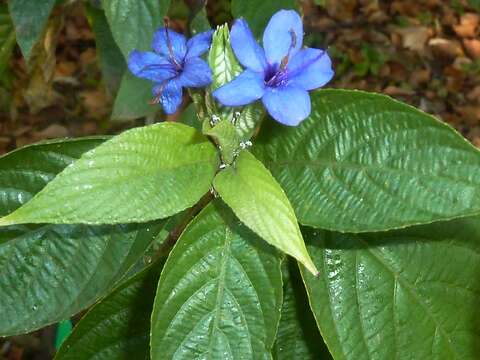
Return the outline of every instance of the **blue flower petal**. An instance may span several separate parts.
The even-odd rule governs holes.
[[[179,81],[182,86],[187,87],[204,87],[208,85],[212,82],[212,74],[211,70],[209,66],[205,61],[198,57],[187,59],[184,65],[183,71],[179,77]]]
[[[291,84],[283,87],[267,88],[266,92],[262,99],[262,101],[268,112],[275,120],[285,125],[296,126],[302,121],[309,116],[311,109],[311,104],[309,95],[307,91]]]
[[[187,50],[186,59],[200,56],[207,51],[211,44],[213,31],[211,30],[196,35],[187,41]]]
[[[272,16],[265,30],[263,37],[263,43],[267,60],[272,65],[279,65],[284,57],[288,55],[292,56],[301,48],[303,40],[303,26],[302,21],[298,13],[292,10],[280,10]]]
[[[175,77],[177,73],[174,67],[167,58],[152,52],[141,52],[135,50],[130,53],[128,61],[128,68],[135,76],[153,81],[159,83],[171,78]]]
[[[261,98],[265,92],[265,88],[263,76],[263,73],[258,73],[251,70],[247,69],[232,81],[214,91],[213,95],[221,104],[228,106],[242,106],[253,102]]]
[[[153,93],[155,97],[159,97],[164,111],[167,114],[172,114],[176,112],[182,101],[182,96],[183,94],[182,87],[178,81],[175,79],[166,83],[158,85],[153,88]]]
[[[164,28],[160,28],[154,33],[152,43],[152,49],[159,54],[169,57],[171,56],[170,51],[170,45],[173,52],[173,55],[178,63],[181,63],[185,57],[187,50],[186,40],[185,36],[174,31],[170,29]]]
[[[325,51],[312,48],[307,48],[299,51],[290,61],[287,66],[288,76],[290,82],[306,90],[312,90],[323,86],[333,78],[334,74],[330,57]]]
[[[247,23],[243,18],[235,21],[234,25],[232,27],[230,35],[231,43],[233,50],[237,58],[242,65],[247,68],[257,72],[262,72],[267,69],[267,65],[264,51],[257,42],[254,37]]]

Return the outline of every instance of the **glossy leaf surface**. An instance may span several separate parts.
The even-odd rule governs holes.
[[[480,218],[476,217],[381,233],[356,235],[310,230],[304,232],[310,252],[321,273],[316,280],[303,270],[312,308],[323,336],[335,359],[476,359],[480,350],[479,344],[480,312],[478,305],[478,295],[480,291]]]
[[[9,0],[8,2],[10,14],[15,27],[17,41],[24,57],[28,61],[33,47],[40,37],[48,20],[50,14],[55,4],[55,0],[44,0],[40,1],[22,0]]]
[[[247,151],[242,151],[233,165],[218,173],[214,180],[215,189],[240,220],[267,242],[295,258],[303,264],[313,273],[317,272],[308,254],[293,210],[283,190],[263,164]]]
[[[103,359],[108,360],[112,359],[119,360],[144,359],[148,358],[149,348],[150,317],[154,299],[156,287],[160,273],[161,264],[156,264],[124,282],[104,299],[97,304],[82,318],[56,355],[55,360],[71,360]]]
[[[139,258],[158,231],[161,224],[150,224],[141,226],[111,226],[91,227],[79,225],[68,225],[14,226],[0,228],[0,330],[0,336],[25,333],[69,317],[87,307],[108,291]],[[101,144],[104,139],[81,139],[77,140],[54,142],[31,146],[15,151],[0,158],[0,214],[5,214],[17,208],[29,200],[61,171],[76,160],[83,153]]]
[[[203,210],[186,229],[175,246],[166,263],[159,282],[152,318],[151,358],[155,360],[166,359],[241,359],[250,358],[269,359],[274,340],[280,312],[282,292],[280,258],[278,253],[238,222],[228,208],[216,201]]]
[[[480,152],[447,125],[420,111],[383,95],[347,90],[323,90],[312,93],[312,115],[298,127],[289,128],[269,122],[269,126],[262,129],[263,137],[257,140],[254,152],[264,163],[283,187],[294,208],[300,223],[318,228],[350,232],[378,231],[470,215],[480,211]]]
[[[202,135],[194,129],[185,125],[168,122],[129,130],[115,137],[83,155],[80,159],[60,174],[29,202],[13,213],[1,219],[0,224],[39,223],[71,223],[104,224],[142,222],[167,217],[195,204],[209,189],[218,165],[218,157],[215,147]]]

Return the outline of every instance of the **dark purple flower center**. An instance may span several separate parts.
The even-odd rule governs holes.
[[[286,84],[288,80],[288,72],[286,68],[276,65],[278,66],[269,66],[268,70],[265,73],[264,81],[265,81],[266,86],[271,87],[277,87],[282,86]]]

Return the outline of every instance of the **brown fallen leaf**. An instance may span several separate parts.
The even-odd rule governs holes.
[[[443,56],[450,59],[453,59],[459,56],[463,56],[464,54],[461,44],[457,41],[443,38],[434,38],[429,40],[428,45],[437,56]]]
[[[455,32],[458,36],[463,38],[474,37],[479,23],[480,17],[478,14],[472,13],[466,13],[461,16],[459,24],[454,26],[453,28]]]
[[[396,32],[401,35],[402,39],[402,45],[406,48],[420,53],[424,52],[426,44],[428,40],[432,35],[431,29],[427,27],[421,26],[413,26],[415,27],[399,28],[395,29]]]
[[[467,52],[472,58],[476,59],[480,59],[480,40],[476,39],[465,39],[464,38],[463,43]]]
[[[44,139],[61,138],[66,137],[70,134],[67,128],[61,125],[57,124],[52,124],[46,128],[41,131],[35,132],[34,131],[33,137],[37,139]]]

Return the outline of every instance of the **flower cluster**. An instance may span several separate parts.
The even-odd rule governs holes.
[[[285,125],[295,126],[310,115],[311,107],[308,91],[322,87],[331,80],[334,74],[330,57],[324,50],[309,48],[302,48],[303,36],[303,26],[300,16],[294,10],[282,10],[273,15],[266,28],[263,37],[263,49],[256,41],[245,19],[236,20],[231,30],[231,45],[238,61],[246,68],[239,76],[229,83],[215,90],[212,95],[222,104],[228,106],[243,106],[261,99],[269,114],[276,120]],[[153,89],[154,101],[161,103],[166,113],[174,113],[181,103],[182,87],[204,87],[212,82],[212,73],[206,62],[199,57],[209,49],[212,35],[211,31],[196,35],[187,42],[184,36],[166,28],[161,28],[155,33],[152,45],[154,52],[132,52],[129,59],[129,70],[137,76],[151,80],[156,84]]]

